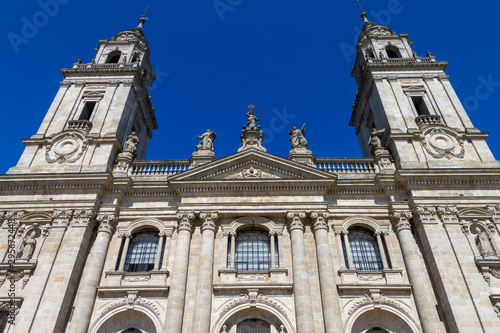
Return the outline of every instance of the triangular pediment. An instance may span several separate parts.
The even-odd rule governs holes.
[[[223,158],[189,170],[180,174],[174,176],[170,179],[172,182],[183,181],[217,181],[221,182],[242,181],[257,181],[305,180],[329,180],[336,179],[335,175],[317,169],[313,167],[301,164],[287,159],[254,149],[249,149]]]

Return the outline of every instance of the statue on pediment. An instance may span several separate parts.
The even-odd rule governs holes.
[[[250,109],[249,112],[246,113],[246,116],[248,116],[247,122],[247,126],[244,126],[244,129],[253,130],[257,130],[260,128],[260,124],[259,126],[256,126],[256,121],[259,121],[259,118],[254,115],[252,109]]]
[[[294,125],[293,127],[289,133],[290,137],[289,140],[292,144],[292,149],[299,148],[303,148],[307,149],[308,145],[308,143],[304,136],[305,134],[305,122],[300,129],[297,129]]]
[[[197,138],[201,140],[199,144],[196,147],[197,150],[209,150],[213,151],[213,141],[215,140],[216,136],[215,132],[214,132],[209,129],[207,129],[201,136],[197,136]]]

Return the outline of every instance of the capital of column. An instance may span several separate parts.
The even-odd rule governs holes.
[[[185,230],[190,231],[188,232],[193,232],[193,228],[192,223],[194,220],[196,216],[194,212],[187,212],[183,213],[177,213],[177,218],[179,221],[178,231]]]
[[[458,213],[458,209],[454,206],[437,206],[436,209],[437,214],[443,223],[457,223],[459,222]]]
[[[202,232],[207,229],[210,230],[215,231],[216,227],[216,220],[217,222],[219,216],[217,212],[201,212],[199,216],[203,223],[201,229]]]
[[[110,234],[112,233],[117,223],[118,218],[116,215],[112,214],[101,214],[97,216],[96,220],[97,220],[99,225],[98,228],[98,232],[106,232]]]
[[[52,226],[55,227],[67,227],[73,215],[74,211],[75,210],[69,210],[55,209],[51,217],[52,217]]]
[[[132,238],[132,235],[129,233],[120,233],[116,236],[119,238]]]
[[[159,233],[159,237],[171,237],[172,235],[173,234],[169,231],[170,232],[161,232]]]
[[[297,229],[299,229],[304,232],[304,226],[303,222],[306,217],[306,213],[303,211],[290,211],[288,212],[287,213],[287,217],[289,224],[290,231]]]
[[[71,222],[72,226],[76,226],[77,227],[82,226],[86,227],[87,226],[92,226],[95,220],[96,214],[94,210],[92,209],[79,209],[74,211]]]
[[[311,212],[310,216],[313,222],[313,228],[314,232],[321,229],[328,230],[328,223],[327,223],[329,215],[328,211],[315,211]]]
[[[395,225],[398,233],[403,230],[411,230],[411,225],[410,221],[412,217],[412,213],[409,211],[394,211],[391,215],[391,219],[392,221]]]
[[[5,211],[0,214],[0,222],[0,226],[5,220],[9,221],[9,225],[16,225],[20,222],[21,218],[25,215],[26,211],[22,210],[18,210],[20,211]]]

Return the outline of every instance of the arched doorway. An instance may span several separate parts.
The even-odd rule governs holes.
[[[261,319],[255,318],[249,318],[251,319],[246,319],[238,323],[236,331],[238,333],[271,333],[270,324],[267,322]]]
[[[107,333],[111,332],[115,333],[159,333],[157,328],[160,323],[157,323],[145,313],[141,311],[125,309],[122,308],[117,311],[112,311],[111,315],[106,316],[93,325],[89,332],[102,333]]]
[[[363,311],[355,318],[353,322],[349,323],[346,332],[353,333],[417,333],[421,332],[417,325],[407,316],[401,316],[387,308],[385,309],[372,309],[367,311]]]

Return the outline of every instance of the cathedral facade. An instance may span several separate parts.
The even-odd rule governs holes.
[[[72,68],[61,69],[65,78],[37,133],[24,141],[26,147],[17,165],[0,177],[0,332],[25,332],[112,333],[122,332],[173,333],[232,333],[389,332],[393,333],[500,332],[500,167],[486,143],[487,135],[473,126],[445,73],[447,62],[437,60],[430,53],[420,58],[412,49],[408,36],[369,21],[363,12],[364,26],[358,40],[356,61],[352,73],[358,88],[349,125],[355,127],[364,158],[316,158],[309,148],[303,127],[290,129],[291,151],[286,158],[268,153],[263,145],[263,134],[252,106],[242,118],[241,148],[237,153],[216,160],[213,149],[215,133],[207,129],[189,160],[144,161],[150,137],[157,124],[148,93],[155,76],[149,59],[150,51],[142,26],[120,32],[110,40],[100,40],[96,56],[90,63],[76,62]]]

